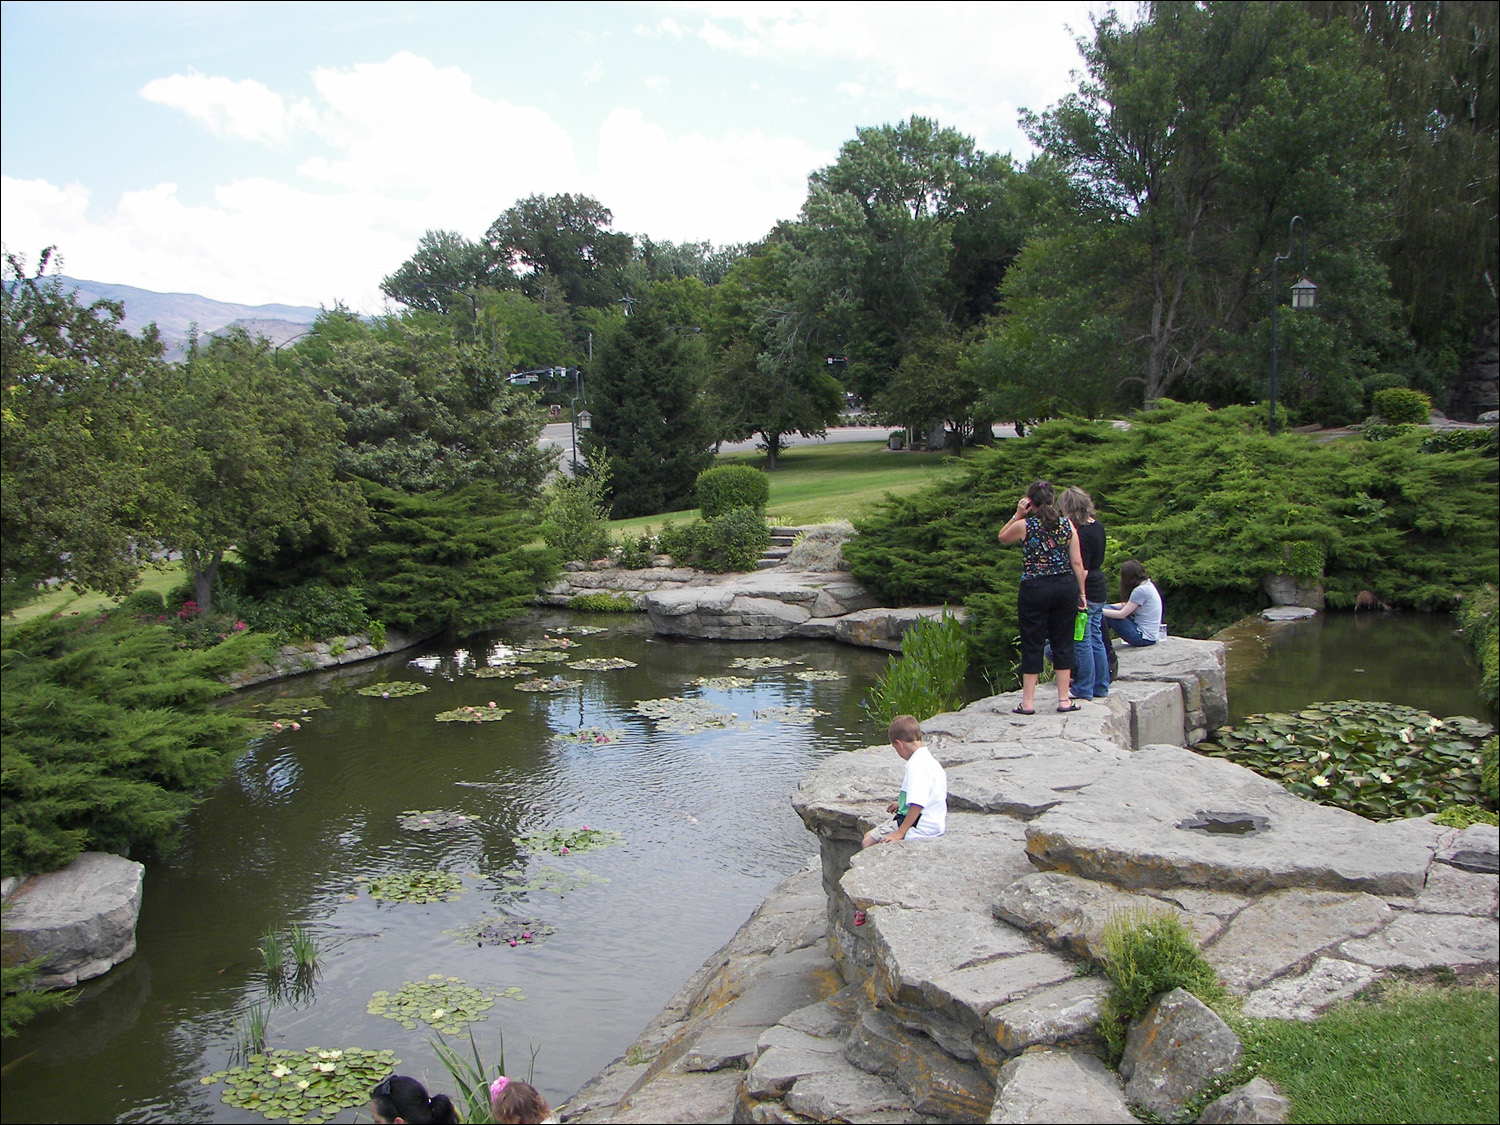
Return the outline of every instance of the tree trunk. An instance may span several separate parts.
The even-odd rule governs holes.
[[[764,437],[767,451],[766,471],[777,471],[779,455],[783,447],[782,434],[765,432],[762,436]]]
[[[196,603],[200,613],[210,612],[213,587],[216,582],[218,570],[223,556],[223,551],[216,551],[211,554],[207,567],[203,565],[204,556],[194,551],[190,564],[192,571],[191,575]],[[184,562],[190,561],[185,554]]]

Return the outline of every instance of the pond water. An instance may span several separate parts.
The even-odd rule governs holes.
[[[1440,717],[1463,715],[1494,721],[1495,716],[1479,689],[1480,673],[1471,647],[1458,632],[1458,621],[1452,614],[1406,613],[1322,613],[1307,620],[1273,625],[1255,619],[1233,627],[1226,668],[1231,723],[1249,714],[1298,709],[1317,702],[1347,699],[1378,700],[1416,707]]]
[[[501,631],[245,693],[242,699],[288,716],[239,761],[233,776],[197,808],[177,852],[148,868],[136,955],[83,990],[75,1007],[43,1017],[3,1044],[5,1121],[262,1121],[260,1116],[221,1103],[223,1087],[198,1080],[234,1062],[236,1019],[268,994],[257,941],[266,930],[306,924],[321,946],[320,972],[309,994],[283,1000],[270,1014],[267,1048],[394,1048],[402,1071],[449,1085],[429,1043],[437,1034],[423,1023],[413,1031],[366,1009],[373,994],[439,972],[504,995],[473,1030],[486,1060],[498,1056],[501,1032],[511,1071],[524,1075],[534,1048],[536,1084],[557,1104],[617,1055],[711,952],[729,938],[775,883],[808,860],[817,847],[788,804],[796,783],[821,757],[884,739],[859,705],[886,660],[885,654],[821,641],[762,645],[669,641],[652,636],[643,618],[535,616]],[[476,678],[474,669],[515,659],[514,647],[580,621],[608,631],[572,637],[566,659],[618,657],[639,665],[621,670],[574,670],[565,663],[538,663],[539,674],[582,681],[557,695],[518,692],[515,679]],[[374,900],[364,880],[415,869],[460,875],[464,892],[456,900],[423,905]],[[630,709],[638,700],[683,696],[738,714],[725,729],[670,730]],[[625,843],[570,855],[519,855],[513,836],[584,825],[618,831]],[[540,939],[513,947],[444,933],[504,914],[530,923]],[[473,818],[438,831],[404,831],[397,818],[409,810],[445,810]],[[497,723],[434,722],[438,712],[493,702],[513,712]],[[388,680],[421,682],[429,691],[401,698],[361,697],[356,689]],[[553,737],[586,728],[619,731],[610,741],[558,745]],[[781,668],[736,669],[735,659],[768,655],[797,662]],[[695,677],[748,677],[751,686],[692,686]],[[813,670],[842,677],[808,681],[795,675]],[[365,1120],[363,1111],[348,1110],[335,1120]]]

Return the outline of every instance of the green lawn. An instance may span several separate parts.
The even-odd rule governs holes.
[[[1373,997],[1346,1001],[1313,1022],[1266,1020],[1242,1021],[1237,1028],[1246,1047],[1245,1063],[1276,1084],[1292,1102],[1291,1122],[1494,1122],[1500,1109],[1500,1068],[1497,1064],[1500,1009],[1493,980],[1479,987],[1443,988],[1388,982]]]
[[[99,592],[77,593],[71,586],[59,586],[16,611],[7,619],[16,622],[30,620],[58,610],[67,613],[89,614],[116,605],[119,599]],[[156,591],[164,595],[185,582],[185,575],[179,561],[149,566],[142,571],[138,589]]]
[[[883,442],[860,442],[795,447],[780,456],[777,470],[769,474],[771,484],[767,515],[771,522],[795,526],[839,520],[855,520],[871,511],[887,494],[906,495],[961,472],[961,459],[940,453],[891,452]],[[656,528],[697,518],[697,509],[612,522],[609,527],[614,538],[650,525]],[[742,464],[764,467],[764,454],[749,452],[719,456],[715,465]]]

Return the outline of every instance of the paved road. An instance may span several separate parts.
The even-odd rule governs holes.
[[[808,438],[794,434],[784,439],[787,446],[820,445],[849,442],[885,441],[893,428],[888,426],[850,426],[829,428],[826,436],[821,438]],[[573,453],[570,426],[566,424],[546,424],[539,444],[544,447],[554,446],[560,449],[565,471],[570,471]],[[723,444],[721,452],[729,453],[756,450],[760,440],[758,436],[743,442]],[[1010,438],[1015,436],[1014,428],[1008,424],[993,428],[996,438]]]

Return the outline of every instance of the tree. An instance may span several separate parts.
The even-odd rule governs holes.
[[[155,389],[161,426],[170,439],[158,468],[162,487],[171,491],[171,507],[160,523],[160,539],[181,553],[201,612],[211,609],[213,589],[225,552],[237,545],[251,551],[279,541],[296,542],[320,534],[336,547],[365,521],[364,505],[355,487],[335,479],[342,427],[334,407],[304,382],[277,369],[266,340],[252,341],[241,329],[215,338],[181,365],[162,370]]]
[[[828,371],[827,354],[816,346],[817,321],[791,295],[797,251],[785,243],[771,240],[733,266],[723,282],[714,288],[709,319],[709,342],[714,354],[711,396],[717,416],[718,438],[737,442],[759,433],[767,453],[767,471],[774,471],[787,435],[821,436],[844,409],[843,387]]]
[[[868,402],[895,376],[903,358],[923,337],[972,326],[993,308],[995,287],[1023,242],[1029,221],[1016,190],[1018,176],[1009,159],[977,151],[970,138],[916,115],[898,125],[858,129],[857,138],[845,144],[836,163],[813,174],[802,216],[809,256],[801,303],[820,317],[825,336],[848,340],[850,383]]]
[[[485,245],[471,242],[457,233],[439,230],[427,230],[419,241],[417,251],[396,271],[382,280],[380,288],[386,296],[416,310],[446,314],[467,300],[468,295],[481,288],[515,284],[514,279],[507,271],[493,267]]]
[[[0,341],[3,399],[0,403],[0,553],[6,608],[51,577],[117,594],[131,589],[164,499],[151,471],[160,437],[146,389],[162,365],[162,349],[153,325],[138,340],[123,329],[124,308],[118,302],[98,301],[84,308],[74,292],[63,292],[60,279],[44,276],[54,253],[49,248],[31,276],[19,258],[6,255],[3,289],[3,330]]]
[[[674,293],[653,288],[606,343],[591,378],[589,404],[593,418],[592,429],[581,436],[584,450],[590,461],[607,460],[614,487],[613,516],[620,519],[681,508],[690,503],[697,475],[711,462],[712,429],[702,396],[706,365],[705,349],[700,335],[671,330],[679,325],[668,317]]]
[[[486,294],[475,339],[467,308],[446,318],[417,313],[366,324],[335,313],[320,318],[309,337],[299,343],[292,357],[300,378],[321,390],[343,424],[343,440],[338,452],[338,472],[406,491],[445,490],[482,478],[501,480],[524,502],[534,498],[551,464],[551,457],[537,446],[541,423],[531,407],[533,395],[506,383],[508,317],[515,302],[534,307],[518,294]],[[456,319],[469,319],[468,339],[455,341]],[[517,315],[524,332],[537,326]],[[546,338],[545,331],[535,331],[532,340]]]
[[[1350,33],[1340,27],[1319,28],[1292,4],[1157,3],[1146,21],[1127,29],[1112,12],[1096,22],[1093,37],[1080,43],[1087,69],[1078,90],[1040,117],[1027,115],[1028,130],[1069,176],[1083,206],[1070,222],[1091,225],[1108,240],[1105,246],[1077,238],[1055,244],[1056,252],[1087,252],[1123,266],[1122,284],[1103,310],[1125,328],[1118,363],[1150,402],[1169,394],[1213,356],[1231,354],[1238,339],[1251,349],[1257,384],[1269,350],[1261,320],[1270,306],[1262,272],[1275,254],[1284,252],[1289,218],[1300,213],[1315,234],[1314,260],[1329,299],[1320,302],[1319,317],[1344,335],[1345,353],[1365,345],[1391,347],[1394,307],[1378,270],[1371,272],[1387,228],[1379,117],[1369,110],[1380,101],[1377,77],[1360,61]],[[1087,269],[1079,263],[1063,272],[1080,277]]]
[[[610,210],[589,196],[566,194],[551,196],[534,195],[519,201],[495,220],[488,229],[484,239],[497,265],[518,276],[523,291],[533,297],[552,287],[560,288],[568,303],[576,307],[605,307],[623,296],[623,271],[635,253],[631,236],[610,231],[612,216]]]

